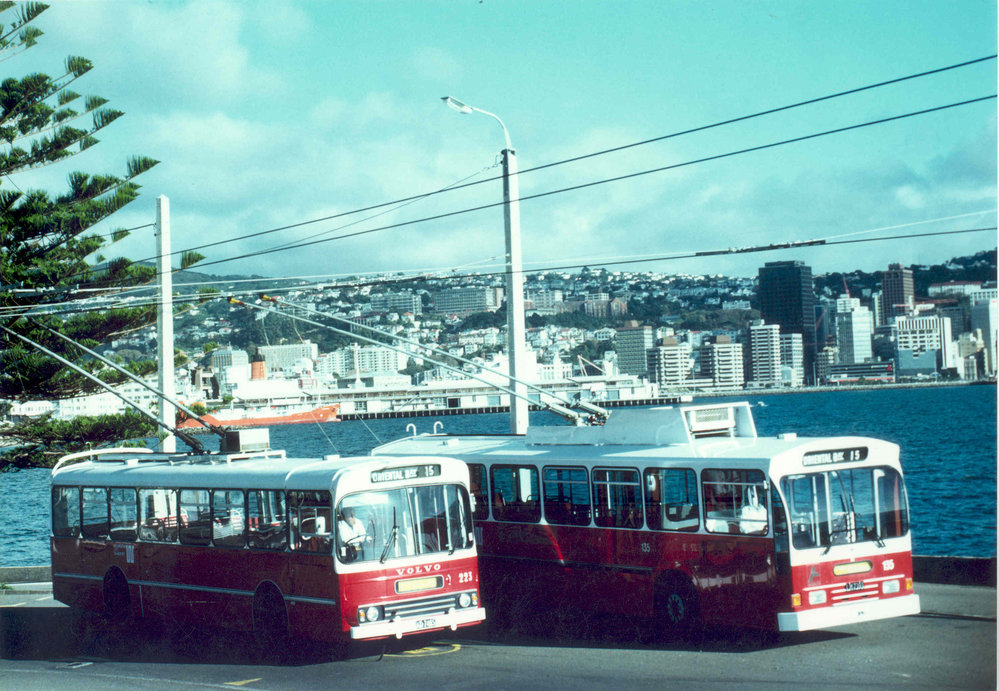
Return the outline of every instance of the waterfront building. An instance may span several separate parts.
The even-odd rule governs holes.
[[[303,358],[313,362],[318,358],[318,345],[307,340],[301,343],[262,346],[258,347],[258,352],[264,357],[270,372],[281,371],[291,372],[298,366]]]
[[[687,388],[692,384],[693,376],[693,361],[690,343],[679,343],[673,336],[663,340],[661,345],[650,348],[647,352],[647,368],[650,380],[658,385],[661,391],[670,389]]]
[[[740,389],[745,385],[743,344],[739,343],[733,343],[729,336],[719,335],[711,342],[706,343],[700,347],[700,374],[711,381],[711,387],[715,389]]]
[[[816,349],[815,302],[814,287],[811,268],[800,261],[767,262],[759,271],[758,284],[762,320],[769,325],[778,325],[782,334],[798,333],[802,335],[803,353],[803,369],[806,383],[814,382],[814,365]]]
[[[915,354],[911,360],[913,367],[921,373],[927,366],[925,357],[919,354],[935,352],[938,360],[935,370],[953,367],[952,356],[955,352],[951,331],[951,322],[949,318],[931,314],[914,313],[895,318],[896,336],[896,348],[899,353],[907,352]],[[904,375],[903,361],[899,360],[899,376]]]
[[[872,358],[872,342],[874,327],[873,315],[867,308],[861,305],[859,300],[855,298],[841,298],[836,305],[836,341],[839,355],[838,364],[852,364],[865,362]]]
[[[618,368],[621,373],[642,376],[648,376],[647,351],[655,346],[655,330],[650,326],[629,326],[618,330],[615,338],[618,363]]]
[[[748,383],[749,387],[762,388],[775,387],[781,385],[781,350],[780,327],[776,324],[766,324],[761,320],[753,323],[749,328],[749,338],[750,378]]]
[[[997,368],[997,321],[997,299],[993,297],[989,299],[980,300],[971,306],[971,326],[973,330],[977,330],[981,332],[985,355],[985,372],[989,375],[995,375]]]
[[[827,384],[870,383],[895,383],[895,372],[894,363],[890,362],[875,362],[840,364],[833,364],[828,367],[828,371],[824,379]]]
[[[782,385],[786,387],[800,387],[804,380],[804,362],[803,343],[801,334],[795,333],[780,334],[780,358],[781,362],[780,375]]]
[[[904,267],[900,264],[890,264],[888,270],[883,273],[881,291],[881,316],[884,321],[880,323],[889,323],[897,316],[905,314],[909,304],[913,301],[915,296],[913,274],[912,270]]]

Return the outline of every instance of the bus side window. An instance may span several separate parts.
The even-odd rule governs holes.
[[[489,511],[488,498],[488,489],[485,465],[481,464],[468,464],[470,475],[470,488],[475,507],[473,514],[475,520],[482,520],[488,518]]]
[[[137,491],[132,488],[111,488],[109,492],[110,500],[110,538],[117,541],[135,541],[137,537]]]
[[[325,491],[295,491],[288,493],[288,502],[292,517],[292,530],[293,534],[292,545],[294,549],[329,554],[332,548],[331,538],[333,527],[331,494]]]
[[[167,542],[176,542],[178,534],[178,512],[176,491],[165,489],[139,489],[140,520],[139,531],[139,538],[144,541]]]
[[[650,468],[645,470],[646,519],[650,529],[658,530],[697,531],[700,523],[699,516],[699,506],[696,475],[692,469],[672,468]]]
[[[494,519],[502,521],[523,522],[538,522],[540,518],[539,485],[538,469],[533,466],[504,466],[492,466],[490,474],[490,484],[493,494],[492,510]]]
[[[96,488],[84,487],[82,491],[82,522],[81,531],[83,538],[92,540],[97,539],[103,540],[109,537],[109,524],[107,490],[103,488]]]
[[[640,529],[644,526],[642,500],[638,471],[634,469],[594,469],[593,474],[593,490],[594,522],[599,526],[632,529]]]
[[[206,545],[210,544],[211,534],[211,518],[209,496],[208,490],[181,489],[180,494],[179,509],[180,527],[180,540],[181,544]]]
[[[768,527],[767,493],[762,471],[756,470],[728,469],[730,470],[711,469],[702,471],[702,484],[704,497],[705,519],[705,527],[710,532],[736,534],[766,534]]]
[[[549,523],[567,525],[586,525],[590,523],[591,513],[587,472],[585,468],[573,467],[547,466],[543,469],[544,503],[545,518]]]
[[[76,538],[80,536],[80,492],[78,487],[53,487],[52,492],[52,528],[54,536]]]
[[[283,492],[275,490],[249,490],[247,498],[246,514],[247,520],[247,542],[249,547],[254,549],[281,550],[286,549],[288,542],[288,530],[285,498]]]
[[[234,548],[240,548],[246,545],[244,530],[245,524],[244,517],[245,513],[244,493],[240,490],[215,490],[212,494],[212,534],[213,542],[216,546]]]

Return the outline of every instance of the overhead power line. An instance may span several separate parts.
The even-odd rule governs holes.
[[[849,89],[842,91],[723,120],[716,122],[598,151],[580,155],[520,170],[517,174],[521,175],[675,138],[802,107],[900,83],[946,72],[997,59],[997,54],[987,56]],[[473,182],[453,185],[430,192],[410,196],[331,215],[286,225],[175,251],[171,255],[181,254],[186,251],[195,251],[327,221],[426,198],[447,192],[451,192],[499,180],[501,175]],[[159,257],[154,256],[140,261],[152,261]]]

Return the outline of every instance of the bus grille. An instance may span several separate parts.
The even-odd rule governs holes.
[[[402,602],[386,603],[384,607],[386,620],[397,617],[410,618],[424,617],[432,615],[443,614],[450,610],[458,608],[457,599],[457,594],[447,594],[404,601]]]

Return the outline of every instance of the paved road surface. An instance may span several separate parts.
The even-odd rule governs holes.
[[[205,688],[284,689],[317,688],[423,689],[648,688],[758,688],[775,684],[832,688],[877,687],[996,688],[996,589],[919,583],[923,615],[795,635],[766,636],[750,632],[708,632],[693,640],[664,645],[646,645],[635,622],[612,620],[526,623],[515,630],[476,629],[458,636],[421,640],[385,650],[375,645],[353,649],[346,660],[333,660],[329,651],[300,645],[278,661],[262,664],[248,641],[235,636],[148,626],[127,631],[104,628],[93,616],[79,615],[53,601],[44,586],[0,594],[0,689],[148,689]]]

